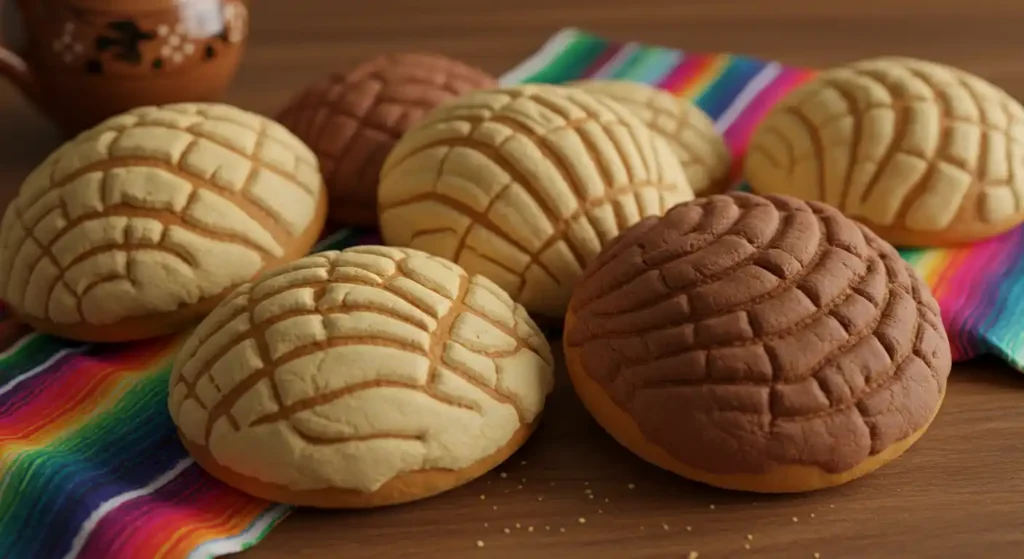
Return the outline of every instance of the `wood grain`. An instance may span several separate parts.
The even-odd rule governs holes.
[[[769,498],[711,490],[660,472],[618,447],[586,414],[564,379],[550,402],[542,427],[528,445],[502,467],[464,488],[412,505],[359,513],[295,512],[263,542],[240,556],[246,559],[303,558],[411,558],[512,557],[679,558],[697,550],[702,558],[731,557],[870,558],[1020,557],[1024,536],[1019,515],[1024,506],[1024,441],[1019,427],[1024,424],[1024,376],[991,359],[956,366],[944,407],[929,432],[903,458],[860,481],[818,494]],[[424,49],[456,56],[498,73],[527,55],[559,27],[574,25],[619,39],[637,40],[696,50],[726,50],[819,67],[873,54],[899,53],[930,58],[961,66],[1001,85],[1018,98],[1024,96],[1024,67],[1017,58],[1024,49],[1024,4],[1002,0],[860,0],[852,3],[809,0],[524,0],[497,2],[461,0],[262,1],[253,5],[253,40],[228,101],[272,115],[298,86],[323,74],[385,50]],[[30,168],[58,144],[59,135],[8,88],[0,85],[0,204],[9,199]]]

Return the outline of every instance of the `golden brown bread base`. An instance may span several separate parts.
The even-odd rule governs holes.
[[[725,489],[761,493],[792,493],[807,492],[837,486],[864,476],[900,456],[922,436],[941,407],[941,400],[932,417],[926,425],[906,438],[890,446],[881,452],[868,458],[855,467],[840,473],[831,473],[814,466],[795,464],[780,465],[763,474],[723,474],[704,471],[687,465],[672,457],[663,449],[647,440],[633,419],[613,402],[604,390],[583,370],[579,348],[571,348],[563,337],[563,347],[567,369],[575,390],[586,408],[598,423],[620,444],[648,462],[688,479]],[[570,328],[573,317],[570,312],[566,318],[566,331]]]
[[[876,225],[866,220],[860,220],[880,237],[898,248],[913,248],[948,247],[969,244],[982,241],[999,235],[1011,230],[1021,224],[1024,216],[1016,216],[1012,219],[994,223],[984,223],[979,221],[954,223],[944,230],[932,232],[911,230],[899,227],[889,227]]]
[[[540,422],[541,415],[532,423],[525,423],[513,434],[508,443],[492,454],[463,469],[455,470],[423,470],[402,474],[388,481],[375,491],[369,492],[332,488],[316,490],[294,490],[279,484],[267,483],[236,472],[223,466],[213,458],[207,447],[192,444],[179,430],[179,438],[190,454],[203,469],[225,483],[250,495],[270,501],[298,506],[337,509],[360,509],[402,504],[434,496],[467,483],[487,473],[509,458],[526,442]]]
[[[42,333],[83,342],[114,343],[149,339],[184,331],[195,325],[213,310],[222,299],[235,290],[236,286],[202,300],[196,304],[171,312],[131,318],[106,325],[98,325],[86,323],[62,324],[16,313],[13,309],[9,309],[14,317]],[[267,270],[307,255],[316,244],[325,226],[328,208],[326,190],[322,190],[316,213],[306,230],[300,235],[280,259],[268,260],[262,270]]]

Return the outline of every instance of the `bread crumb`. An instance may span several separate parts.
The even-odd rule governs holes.
[[[745,543],[744,546],[744,548],[748,550],[751,549],[751,545],[749,543]]]
[[[606,503],[610,502],[609,499],[610,498],[605,498],[604,501]]]
[[[593,493],[594,492],[590,489],[586,489],[584,492],[584,493],[589,495]]]
[[[747,534],[746,537],[747,540],[752,541],[754,538],[753,534]]]
[[[590,499],[594,499],[595,498],[594,495],[588,495],[589,500]]]
[[[528,461],[524,460],[520,462],[520,464],[525,466],[526,464],[527,466],[527,462]]]
[[[633,483],[631,483],[627,485],[628,489],[632,490],[633,488],[634,490],[635,486]]]
[[[482,494],[481,493],[480,498],[481,500],[485,500],[486,498],[486,496]]]
[[[809,516],[811,518],[815,518],[815,513],[810,513]]]
[[[503,531],[506,534],[510,534],[510,532],[511,532],[509,528],[504,528]]]
[[[486,522],[482,525],[484,525],[484,527],[489,527],[489,523]]]
[[[583,517],[579,517],[577,521],[580,524],[584,524],[586,523],[586,519]]]
[[[715,510],[715,506],[714,504],[710,504],[709,507],[710,510]]]
[[[525,484],[527,480],[525,479],[527,478],[521,478],[521,483]]]
[[[566,531],[564,527],[562,527],[558,530],[563,533]]]
[[[597,512],[599,513],[597,514],[603,514],[603,509],[601,509],[599,508]]]
[[[523,487],[523,485],[519,485],[518,484],[517,489],[520,489],[520,491]]]
[[[545,528],[545,530],[550,531],[551,527],[548,525],[546,525]]]
[[[519,529],[521,528],[521,524],[519,523],[515,523],[515,528]]]
[[[543,501],[543,496],[538,496],[537,499],[537,501]]]
[[[662,523],[662,525],[663,529],[667,531],[669,530],[669,526],[665,523]]]
[[[699,555],[700,554],[696,551],[691,551],[688,555],[688,559],[698,559]]]
[[[798,517],[794,516],[793,518],[792,516],[792,522],[796,523],[797,521],[798,523]]]
[[[550,486],[555,486],[556,484],[556,483],[552,481],[551,483],[550,481]]]
[[[686,531],[691,532],[692,530],[692,526],[686,526]]]
[[[507,478],[507,474],[508,473],[502,472],[498,475],[502,478]]]
[[[814,552],[813,555],[814,559],[820,559],[821,555],[819,552]]]
[[[529,526],[527,529],[528,532],[532,532],[534,531],[534,527],[533,526]]]
[[[588,486],[589,484],[590,483],[585,481],[583,484],[584,486]]]
[[[476,545],[479,548],[483,548],[485,545],[483,541],[481,540],[477,540]]]
[[[834,504],[831,504],[830,503],[829,508],[833,508],[835,507]]]
[[[494,510],[497,510],[498,509],[497,505],[496,505],[492,506],[493,511]]]

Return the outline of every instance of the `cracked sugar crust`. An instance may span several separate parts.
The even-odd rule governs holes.
[[[661,219],[649,218],[630,229],[593,264],[575,291],[570,309],[574,325],[565,333],[568,348],[578,350],[584,372],[605,389],[613,401],[634,419],[647,439],[689,466],[713,473],[763,473],[774,465],[811,464],[831,473],[846,471],[926,426],[941,402],[951,364],[950,348],[936,302],[923,282],[888,243],[828,205],[789,198],[735,193],[701,198],[673,209]]]
[[[1000,88],[959,69],[925,61],[899,57],[885,57],[866,60],[828,70],[786,96],[766,117],[752,137],[746,162],[746,173],[755,192],[793,195],[801,199],[824,201],[887,234],[891,241],[900,245],[899,230],[926,240],[929,234],[946,233],[943,238],[966,240],[988,237],[1018,224],[1024,216],[1024,107]]]
[[[473,90],[496,87],[496,80],[481,70],[440,55],[425,53],[392,53],[371,59],[342,74],[337,74],[306,89],[291,100],[277,119],[312,147],[317,154],[330,195],[332,218],[340,222],[362,225],[376,225],[379,174],[385,158],[399,138],[431,109]]]
[[[221,104],[177,104],[133,109],[77,136],[50,155],[25,181],[0,223],[0,296],[25,317],[63,325],[109,325],[128,318],[171,312],[196,304],[245,282],[266,266],[306,252],[310,228],[318,226],[318,209],[324,192],[314,153],[282,126],[261,116]]]
[[[471,93],[430,113],[395,146],[382,171],[379,198],[381,232],[389,244],[408,246],[450,259],[470,272],[488,276],[532,312],[551,317],[562,316],[575,281],[600,250],[623,230],[647,216],[660,215],[675,204],[692,199],[694,194],[670,146],[621,105],[578,89],[548,85],[527,85]]]
[[[425,470],[465,468],[503,448],[521,426],[536,421],[553,386],[553,360],[548,343],[524,310],[492,282],[479,275],[470,276],[453,263],[416,250],[361,245],[342,251],[320,252],[273,271],[233,292],[197,329],[180,354],[171,375],[169,409],[181,433],[190,443],[207,447],[215,460],[237,473],[297,490],[332,488],[372,491],[400,474]]]
[[[731,155],[723,137],[716,129],[713,120],[691,101],[639,82],[619,80],[600,80],[594,79],[574,82],[567,84],[595,94],[607,96],[625,107],[668,142],[679,159],[690,184],[696,195],[706,195],[728,190]]]

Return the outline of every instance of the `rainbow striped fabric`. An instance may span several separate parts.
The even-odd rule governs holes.
[[[91,559],[198,558],[223,556],[253,546],[289,512],[289,508],[248,497],[209,477],[191,460],[179,442],[166,410],[168,372],[181,336],[120,346],[80,344],[32,333],[5,315],[0,303],[0,559],[86,558]],[[555,35],[541,50],[501,78],[503,82],[559,82],[591,76],[645,81],[693,99],[714,118],[736,156],[742,155],[753,126],[777,98],[812,75],[811,71],[733,55],[689,53],[632,43],[614,43],[571,28]],[[1023,338],[1013,326],[1024,321],[1024,227],[1000,238],[965,249],[904,252],[904,256],[926,277],[939,299],[957,360],[992,352],[1024,370]],[[343,230],[326,237],[317,250],[378,242],[372,233]]]

